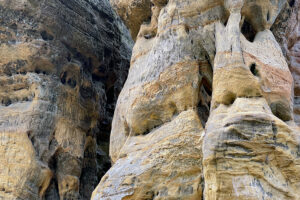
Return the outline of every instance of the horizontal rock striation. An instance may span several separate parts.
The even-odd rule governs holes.
[[[110,154],[113,165],[93,192],[92,199],[204,199],[208,200],[245,199],[257,200],[266,199],[300,199],[300,133],[297,112],[297,81],[296,68],[297,44],[295,34],[299,32],[295,24],[299,25],[298,15],[299,1],[221,0],[198,1],[190,0],[151,0],[151,9],[148,5],[149,1],[130,1],[112,0],[113,6],[125,22],[136,40],[133,50],[128,78],[120,94],[113,119],[110,143]],[[284,24],[284,19],[291,21],[290,25]],[[151,10],[151,19],[146,17]]]
[[[52,0],[43,1],[31,0],[1,0],[0,5],[0,116],[0,199],[89,199],[92,192],[102,176],[110,166],[110,161],[107,155],[110,125],[117,96],[121,89],[127,75],[131,53],[132,42],[126,28],[111,8],[108,1],[90,0],[86,1]]]
[[[272,30],[277,40],[281,46],[287,62],[294,79],[294,119],[299,126],[300,122],[300,99],[299,77],[300,75],[299,71],[300,65],[299,55],[300,31],[300,15],[299,6],[300,8],[299,0],[288,1],[290,2],[286,9],[281,12],[275,23],[272,27]]]

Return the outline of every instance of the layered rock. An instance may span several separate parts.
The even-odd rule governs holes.
[[[226,27],[219,23],[216,28],[216,53],[214,69],[214,77],[212,102],[214,102],[206,129],[203,145],[203,168],[205,180],[205,199],[250,199],[299,199],[300,176],[298,176],[300,168],[299,161],[299,130],[283,122],[292,120],[292,88],[293,80],[287,64],[279,46],[272,33],[268,30],[257,33],[252,44],[239,33],[239,27],[241,16],[240,11],[243,5],[233,4],[229,7],[231,13]]]
[[[284,54],[287,59],[287,62],[294,79],[294,117],[295,121],[299,126],[300,122],[300,90],[299,79],[300,75],[299,71],[300,65],[299,55],[300,31],[300,13],[299,9],[300,7],[299,0],[289,1],[289,6],[281,12],[274,25],[273,24],[272,30],[277,40],[281,46]]]
[[[128,78],[118,100],[112,126],[110,146],[110,155],[114,165],[103,178],[93,194],[92,199],[269,199],[299,199],[300,177],[300,132],[294,121],[293,109],[294,103],[293,97],[294,83],[285,55],[270,29],[277,30],[274,22],[282,17],[283,13],[290,9],[293,2],[282,0],[273,1],[221,0],[209,1],[179,0],[152,0],[151,19],[144,23],[130,21],[139,10],[124,2],[114,0],[113,5],[131,30],[140,28],[139,33],[135,35],[135,31],[131,31],[132,36],[136,38]],[[128,7],[130,11],[126,17],[122,15]],[[143,1],[135,1],[138,6]]]
[[[52,0],[43,1],[21,0],[14,1],[2,0],[0,4],[0,80],[1,84],[0,97],[0,199],[89,199],[92,191],[105,171],[109,166],[110,161],[106,154],[108,147],[109,126],[117,96],[127,75],[131,48],[131,41],[128,31],[111,8],[108,1]]]

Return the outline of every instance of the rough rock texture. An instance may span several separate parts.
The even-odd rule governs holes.
[[[287,62],[294,79],[294,114],[295,122],[300,126],[300,7],[299,0],[294,0],[289,2],[289,6],[283,10],[273,26],[272,29],[277,40],[281,46],[284,54],[287,59]]]
[[[104,0],[0,0],[0,142],[0,199],[89,199],[92,192],[102,176],[110,166],[110,161],[107,155],[110,125],[116,100],[127,75],[131,53],[132,42],[126,28],[111,8],[109,2]]]
[[[130,29],[132,37],[136,37],[128,78],[118,100],[113,120],[110,144],[110,155],[114,164],[103,178],[93,193],[92,199],[203,199],[207,200],[246,199],[256,200],[267,199],[300,199],[300,130],[294,121],[297,117],[297,77],[298,47],[295,38],[299,39],[299,1],[273,0],[168,0],[129,1],[113,0],[113,5]],[[151,21],[139,13],[147,13],[151,10]],[[291,20],[290,25],[284,24],[282,19]],[[149,1],[153,7],[148,8]],[[124,15],[128,8],[128,15]],[[283,41],[278,43],[280,37]]]

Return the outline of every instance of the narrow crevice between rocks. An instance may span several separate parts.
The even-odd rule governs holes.
[[[59,195],[58,183],[56,174],[57,168],[57,161],[58,153],[60,150],[61,149],[57,149],[48,162],[48,166],[51,170],[53,172],[53,176],[51,181],[46,191],[45,192],[45,197],[44,195],[45,200],[59,199],[58,193]]]
[[[267,21],[271,20],[270,19],[270,11],[268,11],[267,14]]]
[[[212,92],[211,87],[206,79],[203,79],[202,84],[200,87],[200,100],[197,107],[197,111],[203,127],[205,127],[205,125],[208,119],[210,112],[211,100]]]
[[[202,126],[205,128],[206,123],[208,119],[210,113],[212,96],[212,82],[208,77],[212,76],[211,77],[212,80],[213,73],[213,69],[208,55],[206,54],[205,53],[205,58],[206,64],[199,65],[199,74],[202,78],[200,83],[199,96],[199,102],[197,106],[197,110]]]
[[[54,39],[53,35],[50,34],[46,31],[42,31],[41,34],[42,39],[46,41],[50,40],[50,41]]]

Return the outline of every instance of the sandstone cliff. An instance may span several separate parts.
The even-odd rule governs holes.
[[[135,41],[128,78],[118,100],[114,116],[110,141],[110,154],[113,165],[103,178],[93,193],[92,199],[184,199],[227,200],[225,199],[278,200],[300,200],[300,155],[299,104],[299,72],[300,66],[299,33],[299,0],[151,0],[111,0],[112,4],[130,30],[131,34]]]
[[[0,0],[0,153],[0,199],[8,200],[13,199],[89,199],[92,192],[102,176],[110,166],[110,161],[107,155],[110,127],[114,108],[117,97],[127,76],[132,45],[129,33],[106,0]]]

